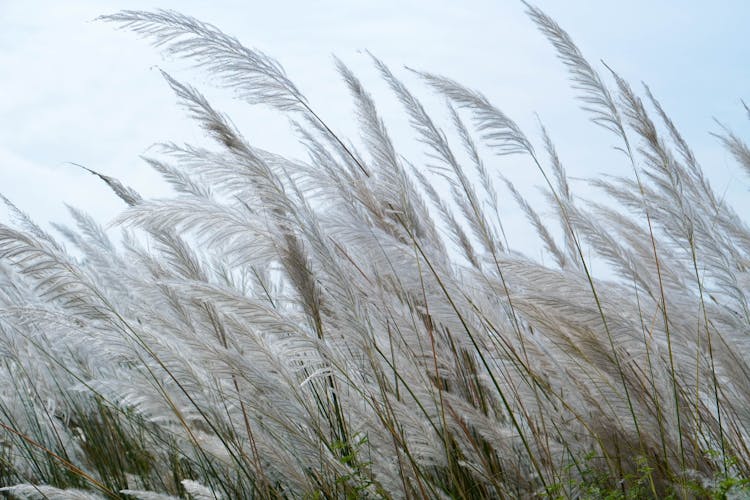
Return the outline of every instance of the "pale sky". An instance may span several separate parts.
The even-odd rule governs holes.
[[[484,93],[520,125],[539,146],[536,112],[547,126],[571,177],[586,177],[600,172],[629,174],[628,166],[612,148],[617,141],[580,111],[552,48],[525,15],[522,3],[513,0],[459,1],[432,0],[420,1],[215,1],[101,0],[40,1],[0,0],[0,191],[40,222],[64,220],[64,203],[74,204],[106,223],[124,206],[100,181],[66,163],[79,163],[117,178],[149,197],[166,194],[157,177],[139,158],[155,141],[200,142],[203,133],[188,120],[155,67],[202,89],[216,106],[233,117],[251,143],[267,149],[302,157],[285,120],[264,108],[232,100],[229,93],[215,88],[203,72],[189,69],[184,62],[166,59],[138,35],[92,19],[123,9],[173,8],[212,23],[244,43],[278,59],[321,116],[335,129],[356,139],[355,120],[348,93],[335,72],[331,55],[336,54],[355,71],[374,95],[399,144],[418,161],[418,147],[409,142],[402,111],[361,51],[367,48],[389,65],[439,116],[444,116],[441,102],[404,69],[404,65],[449,76]],[[750,101],[750,48],[746,30],[750,22],[750,1],[566,1],[538,0],[538,5],[565,27],[592,64],[604,60],[635,86],[646,81],[692,146],[718,191],[746,207],[749,182],[709,133],[718,130],[713,117],[734,128],[740,136],[750,138],[750,127],[739,99]],[[542,180],[521,157],[493,159],[489,167],[500,169],[525,191]]]

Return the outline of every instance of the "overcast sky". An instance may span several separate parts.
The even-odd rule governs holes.
[[[120,179],[150,197],[165,193],[162,186],[139,158],[155,141],[200,142],[202,134],[184,115],[156,68],[161,68],[203,90],[220,109],[229,113],[253,144],[282,153],[302,154],[294,145],[285,120],[263,108],[231,100],[226,92],[212,88],[210,78],[180,62],[163,58],[157,50],[131,32],[116,30],[114,25],[93,21],[96,16],[124,9],[173,8],[212,23],[249,45],[277,58],[327,122],[336,130],[356,134],[350,100],[333,67],[331,55],[335,53],[354,69],[374,95],[393,130],[406,132],[400,110],[360,50],[367,48],[393,68],[429,104],[439,109],[441,103],[403,69],[404,65],[447,75],[482,91],[537,140],[536,112],[548,128],[571,175],[581,177],[603,172],[627,174],[627,165],[612,149],[615,139],[589,122],[574,100],[564,71],[553,50],[525,15],[522,3],[512,0],[470,1],[264,1],[55,1],[0,0],[0,191],[39,221],[63,220],[64,201],[84,209],[107,223],[123,206],[99,181],[66,163],[80,163]],[[750,44],[746,33],[750,18],[750,3],[744,0],[707,2],[631,0],[624,2],[539,0],[536,4],[557,20],[572,36],[590,62],[605,61],[632,83],[647,82],[694,148],[718,191],[742,202],[750,184],[708,132],[717,130],[713,117],[733,127],[741,136],[750,138],[750,130],[739,100],[750,100]],[[522,158],[496,160],[492,165],[524,186],[541,183],[536,174]],[[395,134],[408,154],[416,148]]]

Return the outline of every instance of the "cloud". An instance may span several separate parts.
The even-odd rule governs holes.
[[[167,59],[130,32],[118,32],[113,25],[90,21],[98,15],[126,8],[152,8],[153,1],[88,1],[71,2],[37,1],[34,14],[19,2],[4,2],[0,9],[5,28],[0,36],[0,96],[0,190],[41,220],[55,219],[64,201],[80,203],[104,221],[120,206],[94,179],[66,166],[65,162],[82,163],[117,177],[150,195],[158,195],[163,188],[138,158],[154,141],[202,141],[201,131],[188,122],[153,66],[157,65],[205,90],[218,107],[230,114],[254,144],[273,150],[298,154],[285,119],[263,109],[232,101],[227,93],[212,89],[209,78],[180,62]],[[330,61],[334,51],[357,72],[372,91],[405,154],[420,159],[420,147],[412,141],[401,110],[360,50],[368,48],[393,67],[440,116],[442,103],[399,66],[405,64],[445,74],[482,91],[537,139],[536,111],[548,127],[571,174],[584,177],[601,171],[627,174],[625,162],[612,149],[615,140],[589,122],[574,100],[563,69],[552,49],[525,16],[520,2],[355,2],[327,0],[322,2],[240,2],[161,1],[160,7],[177,8],[209,22],[278,58],[325,118],[343,134],[358,137],[350,103]],[[697,3],[661,4],[639,1],[609,5],[587,2],[538,2],[572,34],[592,62],[604,57],[627,78],[647,80],[706,163],[719,186],[726,185],[737,172],[707,133],[712,113],[743,133],[739,99],[747,89],[746,44],[735,43],[745,36],[737,9],[749,10],[742,2],[701,5]],[[524,159],[493,159],[490,164],[519,183],[522,191],[541,180]]]

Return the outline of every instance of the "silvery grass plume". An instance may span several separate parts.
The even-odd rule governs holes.
[[[750,368],[748,364],[750,230],[736,212],[713,191],[693,153],[647,86],[642,96],[609,67],[602,78],[557,23],[531,5],[527,12],[555,48],[594,123],[612,132],[626,158],[629,174],[590,181],[612,200],[608,205],[575,198],[549,133],[542,127],[539,145],[484,95],[444,76],[411,70],[447,103],[450,122],[441,126],[387,64],[372,56],[373,63],[401,104],[430,162],[415,166],[398,153],[372,96],[344,62],[335,62],[356,106],[363,150],[334,132],[274,59],[197,20],[172,11],[123,12],[101,18],[138,33],[172,55],[188,58],[247,103],[267,105],[287,115],[309,158],[302,162],[254,147],[196,88],[163,74],[182,105],[215,142],[214,150],[166,142],[148,162],[174,189],[173,197],[148,200],[117,180],[94,171],[128,206],[115,222],[123,236],[115,242],[93,218],[71,207],[75,227],[54,226],[61,240],[43,230],[5,198],[14,223],[0,226],[0,337],[3,385],[0,389],[0,481],[4,492],[18,498],[349,498],[680,497],[720,495],[744,490],[750,470]],[[515,198],[553,260],[547,266],[514,251],[504,234],[497,199],[508,194]],[[540,172],[556,219],[548,222],[499,171],[496,161],[509,155],[527,155]],[[750,171],[749,146],[726,128],[718,136],[745,169]],[[591,274],[592,258],[608,264],[606,279]]]

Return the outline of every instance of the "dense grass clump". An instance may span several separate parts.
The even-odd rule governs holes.
[[[146,36],[172,55],[189,58],[246,102],[270,106],[287,115],[310,158],[300,162],[254,147],[194,88],[164,75],[186,109],[216,143],[214,149],[164,143],[156,156],[145,159],[175,188],[172,198],[147,200],[117,180],[97,173],[129,207],[115,221],[124,231],[115,243],[92,218],[72,208],[78,228],[56,227],[72,251],[7,202],[16,223],[0,226],[0,391],[0,485],[18,498],[310,498],[721,497],[746,492],[750,469],[750,273],[750,229],[732,208],[714,193],[689,147],[647,87],[642,98],[612,70],[604,81],[557,24],[531,6],[528,14],[556,49],[593,120],[613,133],[631,174],[591,181],[612,203],[592,203],[572,196],[564,168],[545,129],[534,140],[481,94],[445,77],[417,72],[426,85],[448,101],[450,139],[409,89],[377,58],[373,62],[401,103],[430,159],[426,166],[411,165],[398,153],[370,95],[343,62],[336,63],[356,105],[363,150],[333,132],[275,60],[194,19],[172,12],[124,12],[103,18]],[[554,218],[544,220],[494,165],[499,156],[526,155],[541,172]],[[514,195],[550,257],[544,265],[513,250],[503,235],[497,199]],[[750,148],[727,130],[718,137],[749,172]],[[591,274],[592,259],[608,267],[602,278]]]

